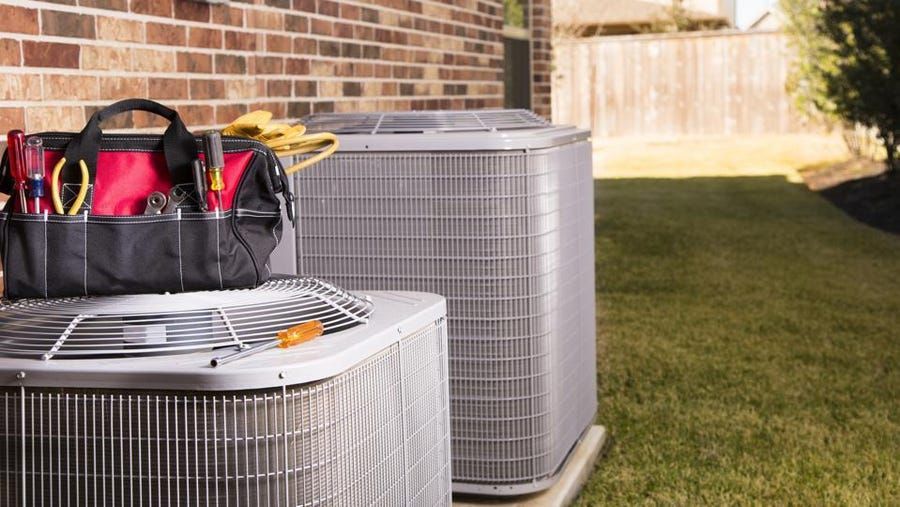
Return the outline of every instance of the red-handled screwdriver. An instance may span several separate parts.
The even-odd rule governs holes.
[[[7,135],[7,149],[9,165],[12,177],[14,181],[14,188],[18,193],[18,202],[20,211],[24,213],[28,213],[26,196],[25,192],[27,175],[27,170],[25,158],[25,135],[23,131],[19,130],[10,130]]]

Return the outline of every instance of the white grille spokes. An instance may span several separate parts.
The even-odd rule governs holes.
[[[274,278],[258,288],[173,294],[71,298],[44,300],[23,300],[0,306],[0,357],[40,357],[44,359],[107,357],[135,357],[211,350],[216,347],[235,346],[273,339],[278,331],[311,320],[320,320],[327,333],[365,322],[373,311],[371,302],[353,295],[331,284],[311,278]]]

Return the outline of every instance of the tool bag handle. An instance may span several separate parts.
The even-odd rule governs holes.
[[[162,147],[173,185],[192,182],[191,162],[197,158],[197,146],[194,136],[189,132],[176,111],[154,101],[143,99],[126,99],[115,103],[94,113],[82,131],[69,142],[65,151],[66,165],[61,179],[68,183],[79,183],[77,170],[70,171],[68,167],[77,167],[79,159],[84,160],[88,167],[91,183],[95,180],[97,165],[97,157],[100,147],[103,133],[100,127],[101,122],[121,113],[137,110],[150,112],[166,119],[171,123],[162,136]]]

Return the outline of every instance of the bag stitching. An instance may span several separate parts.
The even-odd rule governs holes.
[[[224,285],[223,280],[221,263],[220,246],[220,230],[219,232],[221,221],[216,220],[216,239],[217,261],[217,266],[219,279],[220,289],[224,289]]]
[[[88,223],[99,224],[110,224],[114,225],[125,224],[137,224],[164,223],[179,220],[178,218],[174,218],[137,220],[105,219],[96,217],[88,218]],[[192,217],[184,218],[185,221],[209,221],[227,217],[228,213],[222,213],[218,218],[214,216],[202,217]],[[15,216],[7,218],[7,220],[23,222],[41,222],[49,220]],[[51,223],[63,224],[78,223],[70,219],[50,219]]]
[[[44,277],[44,297],[47,298],[49,297],[48,286],[48,277],[47,273],[48,263],[48,257],[47,232],[49,220],[48,219],[49,215],[45,210],[44,215],[44,267],[43,271]]]
[[[83,276],[84,284],[84,295],[87,296],[88,294],[88,249],[87,251],[88,243],[87,237],[88,233],[88,211],[85,211],[83,215],[84,219],[84,272]]]
[[[182,255],[181,227],[181,214],[180,210],[176,210],[177,218],[178,249],[179,265],[179,272],[181,291],[184,292],[183,266]]]

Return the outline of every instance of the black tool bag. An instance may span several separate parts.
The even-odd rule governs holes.
[[[36,133],[43,140],[47,191],[37,207],[29,198],[26,213],[17,199],[6,153],[1,164],[0,191],[12,195],[0,215],[0,238],[6,298],[42,298],[72,296],[177,292],[258,286],[270,277],[269,257],[282,235],[281,193],[287,205],[287,215],[293,223],[293,201],[284,172],[272,151],[259,141],[233,137],[223,137],[225,191],[217,209],[201,210],[200,199],[210,199],[209,193],[196,191],[191,164],[202,155],[201,140],[190,134],[176,112],[157,103],[139,98],[121,101],[95,113],[80,133]],[[164,117],[171,123],[163,135],[101,133],[100,123],[116,114],[141,109]],[[163,214],[146,214],[148,196],[155,191],[180,195]],[[62,157],[66,160],[59,173],[58,196],[65,214],[58,214],[50,195],[51,173]],[[83,205],[73,211],[72,204],[84,181],[78,160],[83,160],[88,170],[88,190]]]

